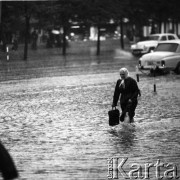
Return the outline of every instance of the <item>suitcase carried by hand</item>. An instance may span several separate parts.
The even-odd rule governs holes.
[[[116,109],[116,106],[114,110],[112,106],[112,110],[108,111],[109,119],[109,124],[110,126],[114,126],[119,124],[119,119],[120,113],[118,109]]]

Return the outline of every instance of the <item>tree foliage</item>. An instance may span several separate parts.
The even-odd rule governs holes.
[[[179,8],[180,4],[179,0],[113,0],[59,0],[57,1],[3,1],[1,15],[2,19],[1,24],[1,30],[0,39],[5,41],[3,36],[6,32],[19,30],[24,32],[24,37],[27,41],[29,34],[29,29],[32,22],[36,22],[39,29],[50,29],[58,27],[63,27],[63,55],[67,54],[66,53],[66,36],[68,32],[73,21],[80,23],[82,23],[87,26],[97,26],[98,30],[97,53],[98,55],[100,52],[100,45],[101,27],[112,19],[121,26],[121,33],[123,33],[123,28],[124,18],[128,19],[130,25],[137,27],[138,31],[138,35],[142,34],[141,30],[143,25],[150,25],[159,24],[159,28],[162,22],[167,22],[170,20],[175,23],[178,23],[180,20]],[[123,48],[123,37],[121,40],[121,45]]]

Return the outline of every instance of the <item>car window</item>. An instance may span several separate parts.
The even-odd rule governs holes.
[[[175,37],[171,35],[168,35],[168,40],[172,40],[176,38]]]
[[[166,36],[163,36],[159,39],[162,41],[163,41],[167,40]]]
[[[158,35],[152,35],[154,36],[149,36],[148,35],[147,40],[158,40],[159,38],[159,36]]]
[[[175,52],[176,52],[177,49],[179,45],[174,43],[161,43],[163,44],[158,44],[158,45],[155,50],[156,52],[159,51]]]

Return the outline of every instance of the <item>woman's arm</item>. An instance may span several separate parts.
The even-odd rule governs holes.
[[[138,87],[137,83],[133,78],[131,84],[132,91],[132,95],[130,99],[133,101],[137,100],[138,94],[139,96],[140,91]]]

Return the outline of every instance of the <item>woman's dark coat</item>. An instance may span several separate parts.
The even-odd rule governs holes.
[[[140,96],[140,91],[138,87],[137,83],[133,78],[129,77],[128,77],[124,80],[125,86],[124,88],[123,85],[120,85],[122,80],[120,79],[117,81],[114,93],[113,102],[114,106],[117,106],[117,103],[119,99],[119,95],[120,97],[120,102],[121,108],[123,112],[121,113],[124,113],[128,111],[131,119],[132,118],[133,118],[135,113],[134,112],[137,105],[137,98],[139,94]],[[131,100],[132,101],[130,105],[129,104],[129,100]],[[127,109],[128,108],[130,109]]]

